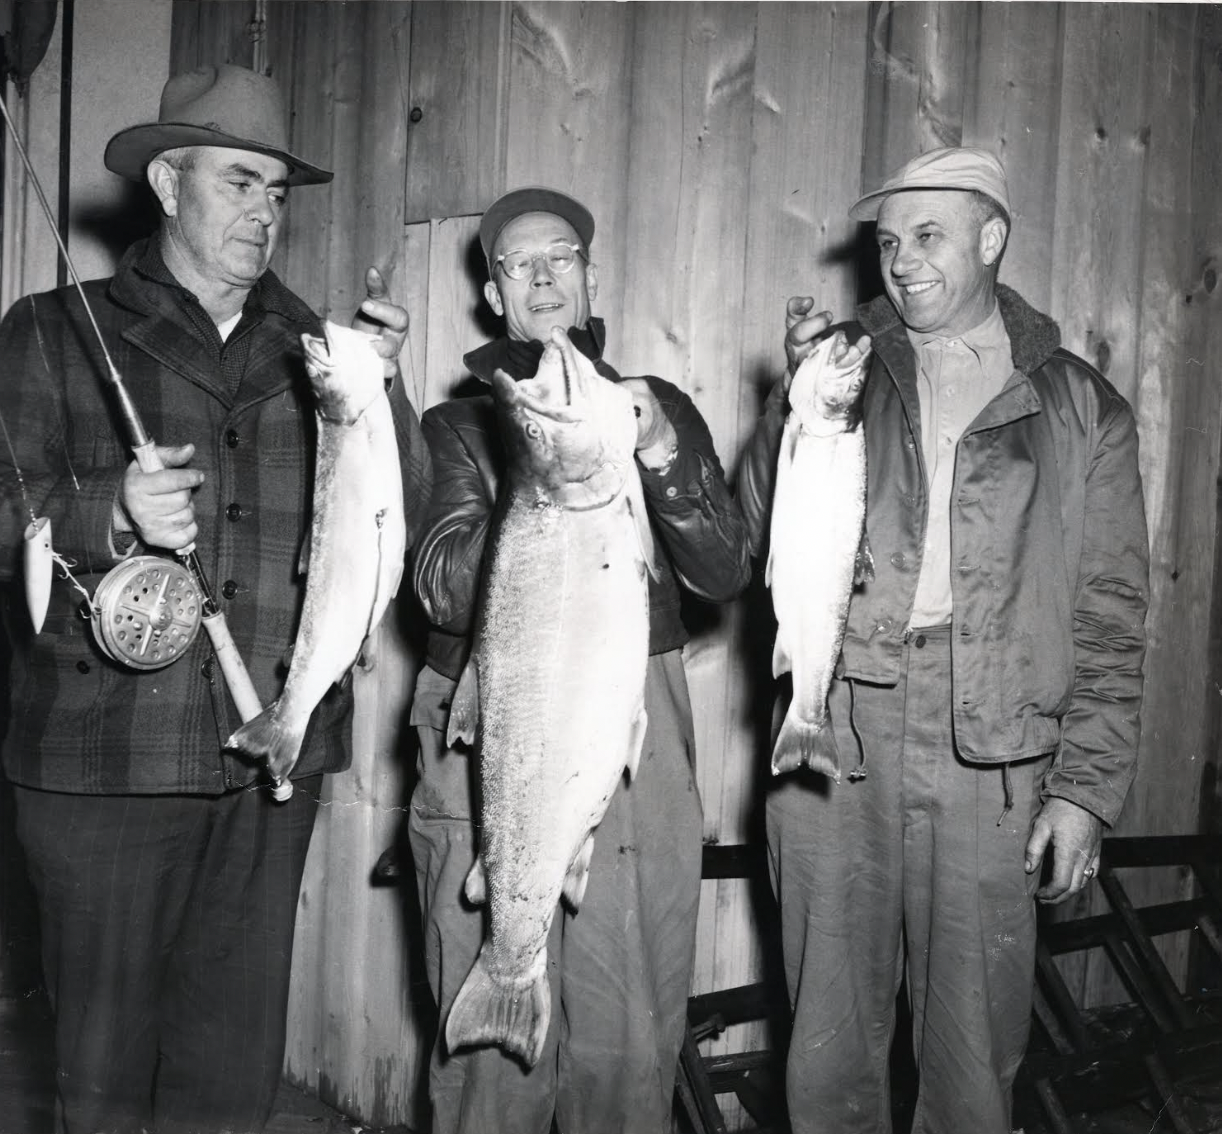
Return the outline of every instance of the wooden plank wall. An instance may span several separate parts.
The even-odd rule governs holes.
[[[1098,365],[1136,406],[1154,560],[1142,769],[1120,827],[1124,833],[1189,832],[1219,826],[1217,664],[1208,633],[1215,608],[1222,322],[1218,309],[1222,25],[1217,9],[1202,5],[987,3],[322,3],[176,0],[172,68],[227,58],[268,67],[291,95],[294,148],[337,171],[334,186],[297,192],[281,268],[289,283],[321,310],[348,318],[367,262],[383,265],[415,319],[405,362],[419,408],[445,398],[461,380],[460,354],[493,330],[480,306],[474,217],[504,188],[546,182],[579,195],[596,213],[597,311],[609,320],[609,356],[626,372],[656,372],[684,386],[706,415],[724,462],[731,468],[779,364],[784,297],[807,292],[840,314],[878,289],[868,250],[843,212],[856,193],[916,152],[955,142],[991,146],[1009,166],[1016,225],[1001,277],[1061,321],[1066,345]],[[358,680],[357,768],[333,781],[303,890],[288,1072],[373,1124],[419,1118],[430,1015],[415,956],[411,901],[367,885],[373,859],[398,837],[412,756],[402,717],[414,669],[407,614],[381,637],[377,668]],[[698,611],[688,663],[696,713],[706,838],[730,843],[758,837],[762,705],[766,707],[767,610],[758,594],[723,611]],[[752,897],[739,882],[704,884],[695,991],[739,983],[760,971]],[[1098,1000],[1116,992],[1104,965],[1095,960],[1069,969],[1080,990]],[[1182,895],[1187,882],[1178,875],[1135,880],[1139,902]],[[1184,942],[1172,942],[1168,956],[1182,970]]]

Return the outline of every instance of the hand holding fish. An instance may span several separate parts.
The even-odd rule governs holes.
[[[390,301],[388,287],[379,270],[371,266],[366,273],[365,280],[367,295],[354,315],[351,324],[352,328],[377,336],[374,342],[374,350],[384,361],[384,377],[391,380],[398,371],[398,360],[408,333],[409,315],[405,308]]]
[[[156,446],[156,453],[164,468],[154,472],[144,472],[134,459],[126,469],[112,515],[112,527],[116,534],[133,533],[145,544],[173,551],[189,546],[196,538],[198,530],[194,515],[192,492],[203,483],[204,475],[198,470],[185,467],[196,452],[192,443],[180,446]]]
[[[786,390],[801,363],[812,353],[832,322],[832,312],[826,311],[810,314],[814,306],[814,298],[807,296],[790,298],[787,302],[785,348],[788,366],[787,374],[784,380]],[[852,344],[843,341],[838,344],[831,358],[836,366],[851,367],[863,361],[869,349],[869,336],[863,336]]]
[[[672,424],[647,381],[642,378],[628,378],[620,383],[621,388],[627,389],[632,397],[637,420],[636,455],[644,466],[651,469],[659,469],[667,466],[674,457],[677,447],[677,435]]]

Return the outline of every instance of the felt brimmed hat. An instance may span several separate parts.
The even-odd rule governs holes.
[[[486,210],[480,223],[479,236],[485,258],[491,261],[491,252],[497,236],[503,227],[513,219],[526,213],[539,212],[548,213],[561,217],[573,227],[587,254],[594,235],[595,223],[590,211],[574,198],[554,189],[538,186],[526,186],[509,191],[500,197]]]
[[[849,209],[849,217],[861,221],[876,221],[883,200],[894,193],[904,191],[950,189],[979,191],[993,199],[1005,210],[1007,217],[1011,216],[1005,172],[999,160],[987,150],[970,147],[948,147],[931,151],[912,159],[884,183],[882,187],[863,196]]]
[[[230,63],[217,67],[209,66],[169,78],[162,92],[158,122],[129,127],[113,135],[106,147],[103,160],[108,169],[131,180],[142,181],[149,162],[166,150],[184,146],[216,146],[250,151],[276,157],[288,166],[288,185],[328,183],[334,175],[288,152],[285,108],[279,87],[271,78]]]

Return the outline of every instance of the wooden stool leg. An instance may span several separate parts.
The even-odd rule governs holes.
[[[685,1031],[681,1053],[677,1089],[680,1101],[696,1134],[727,1134],[727,1128],[716,1099],[712,1085],[689,1025]]]

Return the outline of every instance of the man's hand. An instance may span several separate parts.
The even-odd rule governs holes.
[[[365,279],[367,295],[354,315],[351,324],[352,328],[379,336],[374,343],[375,350],[384,361],[384,377],[391,380],[398,372],[398,359],[407,336],[409,319],[406,309],[390,301],[388,288],[379,270],[375,267],[369,267]]]
[[[811,314],[814,304],[813,297],[791,297],[787,302],[785,347],[788,369],[783,381],[786,392],[798,367],[813,351],[819,338],[825,334],[832,321],[832,314],[829,310]],[[863,335],[854,343],[845,342],[832,357],[832,362],[839,367],[856,366],[870,350],[871,341],[869,335]]]
[[[205,480],[202,471],[183,467],[193,458],[194,445],[188,444],[181,446],[156,446],[156,452],[164,468],[147,474],[134,459],[125,471],[112,516],[112,527],[116,534],[134,532],[144,544],[175,551],[193,543],[199,531],[194,517],[192,493]]]
[[[1094,814],[1063,798],[1052,797],[1044,804],[1036,818],[1025,851],[1025,870],[1029,875],[1040,868],[1045,852],[1051,842],[1053,850],[1053,867],[1051,880],[1036,892],[1036,897],[1049,904],[1058,904],[1079,892],[1098,872],[1102,837],[1102,823]]]
[[[678,441],[675,429],[646,380],[642,378],[628,378],[620,383],[632,396],[637,416],[638,429],[636,447],[637,458],[648,468],[658,470],[666,468],[672,461],[677,451]]]
[[[807,297],[791,297],[786,303],[786,334],[784,343],[788,366],[788,373],[785,380],[787,388],[800,363],[811,353],[818,338],[825,333],[832,321],[831,311],[824,311],[811,315],[815,299]]]

